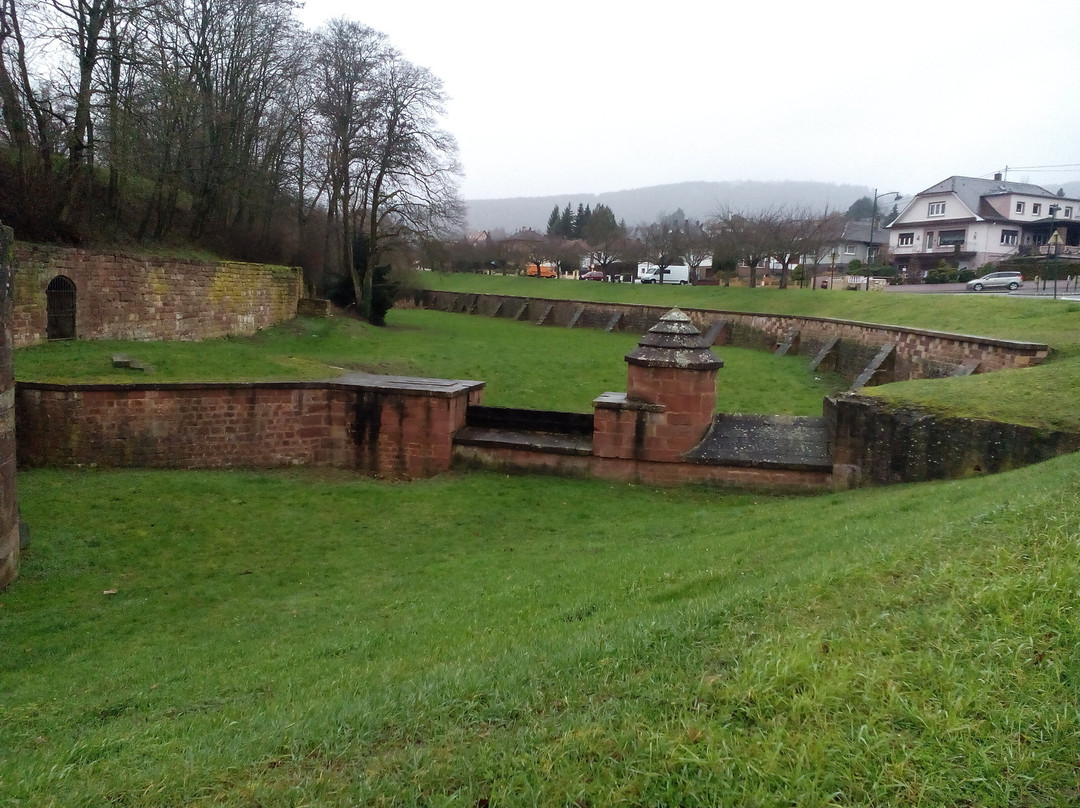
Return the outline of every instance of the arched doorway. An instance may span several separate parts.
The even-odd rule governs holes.
[[[76,288],[74,283],[67,277],[60,275],[51,280],[46,291],[47,317],[47,340],[75,339],[76,335]]]

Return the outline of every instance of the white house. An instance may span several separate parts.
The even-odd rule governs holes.
[[[1037,247],[1048,242],[1056,230],[1063,244],[1080,246],[1080,199],[1061,198],[1038,185],[1005,181],[998,174],[992,180],[958,176],[951,177],[915,195],[895,220],[887,226],[892,262],[910,279],[922,278],[944,260],[962,269],[975,269],[1013,257],[1037,251]]]

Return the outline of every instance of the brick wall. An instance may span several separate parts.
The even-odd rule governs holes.
[[[398,478],[424,477],[450,468],[453,434],[464,425],[466,406],[481,400],[483,383],[400,379],[370,376],[361,381],[322,383],[79,385],[18,383],[14,395],[20,465],[193,468],[275,468],[296,465],[349,469]]]
[[[11,246],[13,239],[12,229],[0,224],[0,588],[4,587],[17,575],[19,559],[19,525],[16,490],[16,462],[13,360],[13,315],[11,287]]]
[[[978,372],[1035,365],[1045,360],[1050,349],[1046,345],[919,329],[815,317],[805,317],[699,309],[682,309],[703,333],[716,320],[727,319],[732,329],[717,343],[770,350],[778,346],[794,328],[801,332],[795,353],[813,358],[834,335],[840,338],[828,367],[852,382],[885,344],[896,343],[895,365],[887,378],[877,378],[878,382],[949,376],[967,363],[978,362]],[[548,312],[543,325],[568,326],[580,308],[585,307],[588,316],[578,315],[576,325],[585,326],[616,321],[615,330],[644,334],[670,307],[601,303],[582,303],[521,297],[426,291],[422,296],[425,306],[439,310],[511,317],[535,323],[544,311]]]
[[[736,487],[763,488],[775,491],[816,491],[832,489],[833,479],[829,472],[785,469],[724,466],[679,462],[655,462],[622,457],[574,456],[501,447],[465,445],[457,445],[454,450],[458,460],[473,466],[528,473],[548,473],[561,476],[577,476],[661,486],[691,484],[701,484]]]
[[[299,269],[232,262],[212,262],[95,252],[61,247],[18,243],[14,250],[14,336],[16,348],[45,341],[47,333],[46,288],[55,277],[64,276],[74,282],[77,303],[76,337],[82,339],[189,340],[218,337],[230,334],[248,334],[295,316],[302,285]]]

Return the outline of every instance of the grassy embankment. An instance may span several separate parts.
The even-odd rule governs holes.
[[[951,379],[906,382],[865,390],[897,404],[909,404],[942,414],[981,417],[1048,428],[1080,431],[1080,409],[1076,405],[1076,392],[1080,387],[1080,302],[990,295],[935,295],[892,293],[828,292],[804,289],[651,286],[593,283],[567,280],[547,281],[519,277],[424,274],[423,281],[432,288],[618,302],[646,303],[725,310],[793,314],[902,325],[959,333],[1049,344],[1053,351],[1050,362],[1035,368]]]
[[[1080,457],[1070,456],[1018,472],[962,481],[799,498],[723,495],[702,489],[657,490],[592,481],[471,474],[398,485],[334,475],[183,472],[29,472],[20,476],[21,509],[35,532],[20,578],[0,599],[0,793],[5,804],[45,806],[648,805],[944,805],[1071,805],[1080,796],[1078,682],[1080,551]]]

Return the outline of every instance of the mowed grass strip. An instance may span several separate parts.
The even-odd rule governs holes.
[[[442,477],[406,485],[315,473],[33,471],[20,476],[21,511],[35,532],[18,581],[0,596],[0,792],[10,805],[246,806],[347,805],[1067,805],[1080,796],[1078,678],[1080,554],[1080,457],[1070,456],[1014,473],[956,482],[856,491],[813,498],[779,498],[696,489],[659,490],[593,481],[480,474]]]
[[[386,328],[376,328],[351,318],[300,319],[248,336],[196,342],[124,342],[90,341],[55,342],[16,351],[15,363],[17,379],[48,382],[148,382],[280,380],[334,378],[349,370],[398,375],[484,380],[486,405],[591,412],[593,399],[605,392],[626,390],[626,356],[642,335],[583,329],[547,328],[507,320],[411,309],[391,310]],[[776,357],[766,352],[724,347],[715,351],[726,362],[718,377],[718,411],[820,416],[823,397],[843,386],[835,376],[809,373],[804,357]],[[153,365],[152,373],[112,368],[111,356],[120,352]]]

